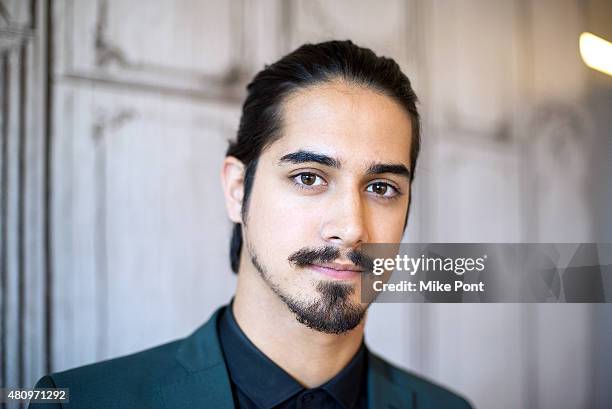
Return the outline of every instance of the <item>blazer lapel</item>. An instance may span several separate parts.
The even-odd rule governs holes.
[[[226,409],[234,408],[231,387],[221,348],[219,343],[217,329],[217,321],[221,311],[224,307],[220,307],[207,322],[182,342],[177,351],[176,358],[187,371],[187,374],[170,382],[160,385],[159,392],[163,408],[213,408]]]
[[[413,391],[406,387],[394,383],[388,368],[387,364],[375,355],[369,352],[368,355],[368,408],[373,409],[415,409],[415,395]]]
[[[182,366],[186,369],[187,373],[160,385],[158,391],[160,395],[161,408],[183,409],[206,408],[213,407],[217,409],[233,409],[234,405],[229,377],[218,338],[217,323],[220,312],[226,307],[220,307],[207,322],[182,342],[177,351],[176,358]],[[414,392],[407,387],[394,382],[388,366],[384,361],[368,351],[368,408],[373,409],[416,409]]]

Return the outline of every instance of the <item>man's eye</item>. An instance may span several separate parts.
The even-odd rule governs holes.
[[[374,193],[385,198],[391,198],[396,196],[399,192],[394,187],[387,183],[381,182],[376,182],[371,184],[367,187],[366,191]]]
[[[315,174],[311,173],[301,173],[293,177],[294,182],[299,185],[312,187],[310,186],[319,186],[325,184],[324,180],[319,176]]]

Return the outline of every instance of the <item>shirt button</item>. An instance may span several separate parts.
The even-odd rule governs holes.
[[[302,398],[303,402],[307,403],[311,401],[312,401],[313,397],[311,393],[305,393]]]

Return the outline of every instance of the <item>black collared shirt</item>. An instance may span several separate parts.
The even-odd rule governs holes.
[[[246,336],[237,324],[232,311],[232,304],[225,308],[219,321],[219,338],[229,373],[235,407],[242,409],[284,409],[288,408],[347,409],[366,409],[366,392],[367,360],[366,348],[362,341],[361,347],[345,368],[329,381],[317,388],[306,389],[287,373],[261,352]]]

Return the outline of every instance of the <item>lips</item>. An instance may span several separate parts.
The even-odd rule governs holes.
[[[345,279],[358,277],[364,270],[358,267],[353,264],[331,263],[317,263],[315,264],[310,264],[309,268],[327,276],[338,279]]]

